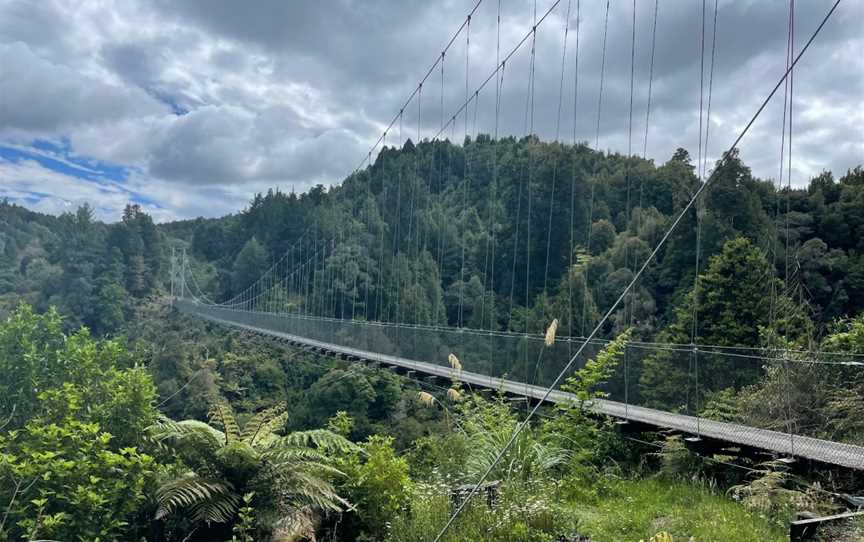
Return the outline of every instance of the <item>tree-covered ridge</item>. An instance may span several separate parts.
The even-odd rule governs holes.
[[[290,253],[310,255],[330,243],[327,272],[339,270],[338,297],[344,301],[335,307],[335,317],[359,313],[370,319],[399,320],[444,323],[475,327],[542,331],[550,311],[544,304],[573,297],[578,314],[568,315],[556,309],[565,333],[580,334],[596,316],[596,312],[609,306],[699,184],[687,153],[681,149],[667,162],[659,166],[639,158],[595,152],[587,147],[538,142],[535,138],[493,140],[483,135],[460,146],[438,141],[385,149],[373,165],[326,192],[321,186],[301,196],[274,191],[256,197],[244,212],[221,221],[205,221],[184,229],[195,256],[214,264],[206,290],[226,299],[249,284],[243,270],[263,261],[260,252],[241,251],[252,239],[266,250],[271,263]],[[819,330],[838,317],[858,314],[864,301],[864,245],[864,172],[858,167],[836,182],[829,172],[818,176],[805,188],[778,191],[771,181],[758,180],[735,155],[715,176],[699,206],[702,213],[699,244],[702,266],[730,239],[745,237],[770,261],[777,277],[796,290],[797,302],[806,304]],[[673,319],[675,305],[693,285],[697,251],[695,211],[687,214],[640,284],[634,303],[641,338],[651,337]],[[581,282],[587,279],[590,287],[583,302]]]
[[[119,223],[107,224],[95,220],[92,208],[85,204],[72,213],[66,213],[57,218],[43,216],[4,201],[0,205],[0,269],[0,314],[7,314],[21,299],[42,310],[55,305],[66,317],[66,322],[71,330],[83,324],[98,334],[110,333],[120,328],[133,312],[135,300],[144,298],[158,291],[167,279],[167,265],[164,235],[158,231],[151,218],[136,205],[127,206]]]
[[[459,146],[441,140],[384,149],[373,165],[328,190],[320,185],[301,195],[276,191],[257,195],[243,212],[223,218],[190,220],[156,226],[138,207],[129,206],[119,224],[98,224],[87,207],[57,218],[45,217],[8,203],[0,204],[0,302],[7,313],[21,296],[40,309],[55,303],[63,313],[101,333],[117,329],[133,310],[124,293],[140,299],[167,285],[170,247],[188,243],[198,281],[211,299],[225,299],[244,289],[264,267],[290,254],[295,265],[318,250],[327,250],[327,274],[338,270],[339,281],[329,285],[343,302],[330,310],[334,316],[443,323],[473,327],[542,331],[554,311],[565,334],[582,334],[599,312],[609,306],[699,184],[687,151],[680,149],[664,164],[529,138],[494,141],[482,135]],[[796,292],[796,302],[806,304],[819,334],[835,319],[859,313],[864,302],[864,171],[857,167],[836,181],[827,172],[811,180],[806,188],[778,191],[772,182],[756,179],[736,156],[717,172],[698,207],[703,211],[699,241],[701,268],[730,240],[740,236],[750,240],[775,268],[775,275]],[[676,306],[693,286],[697,248],[695,211],[687,214],[628,302],[636,316],[637,338],[650,339],[673,320]],[[623,313],[612,319],[623,324]]]

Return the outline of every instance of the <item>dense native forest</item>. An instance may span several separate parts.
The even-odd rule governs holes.
[[[459,368],[472,369],[472,359],[461,356],[448,383],[409,379],[384,369],[334,359],[181,315],[169,303],[171,252],[186,251],[198,294],[220,302],[244,291],[273,263],[325,250],[334,302],[322,316],[544,334],[554,318],[560,335],[585,336],[597,324],[699,186],[691,156],[681,148],[664,164],[528,138],[498,141],[482,135],[459,146],[438,141],[385,149],[371,166],[330,189],[319,186],[299,195],[276,190],[258,195],[237,215],[157,224],[137,206],[129,206],[118,223],[99,223],[87,205],[56,218],[2,202],[0,210],[0,540],[390,540],[432,540],[464,496],[464,486],[479,479],[525,415],[525,405],[500,393],[474,391],[459,381]],[[569,375],[563,387],[580,398],[572,404],[543,408],[491,474],[487,485],[443,539],[451,541],[783,540],[796,513],[824,514],[846,508],[864,491],[860,474],[745,454],[697,454],[678,434],[631,432],[590,410],[590,400],[613,392],[629,342],[761,348],[758,362],[743,364],[707,354],[701,361],[702,386],[689,394],[690,369],[661,348],[630,360],[643,405],[864,445],[864,367],[855,364],[864,353],[864,170],[857,168],[837,178],[827,172],[792,190],[755,177],[735,155],[713,172],[712,183],[683,219],[629,295],[599,332],[607,345]],[[826,540],[860,540],[863,526],[852,524],[819,535]]]

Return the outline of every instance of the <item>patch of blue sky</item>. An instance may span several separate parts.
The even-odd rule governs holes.
[[[131,198],[134,202],[143,205],[161,209],[165,207],[156,201],[142,194],[138,193],[134,193],[130,192],[129,194]]]
[[[130,168],[72,155],[68,147],[64,148],[53,143],[39,140],[35,142],[30,146],[25,146],[10,144],[0,144],[0,158],[16,163],[22,160],[34,160],[41,166],[52,171],[90,181],[105,181],[124,182],[128,177]]]
[[[153,208],[164,208],[158,202],[138,192],[130,190],[124,185],[134,168],[104,162],[94,159],[75,155],[67,138],[56,140],[35,140],[29,145],[22,145],[6,143],[0,143],[0,161],[4,160],[15,163],[25,160],[31,160],[48,170],[70,177],[71,183],[75,180],[96,185],[99,192],[106,194],[114,193],[118,190],[125,192],[132,202]],[[45,198],[55,197],[51,194],[28,190],[25,196],[11,197],[16,200],[34,204]]]
[[[153,87],[148,87],[144,90],[155,99],[167,105],[175,116],[182,116],[189,113],[190,109],[182,104],[181,105],[181,100],[169,93]]]

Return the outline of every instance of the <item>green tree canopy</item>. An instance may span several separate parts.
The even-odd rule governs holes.
[[[232,281],[232,288],[235,293],[239,293],[256,281],[269,266],[269,258],[265,248],[253,235],[245,244],[237,256],[233,264]]]

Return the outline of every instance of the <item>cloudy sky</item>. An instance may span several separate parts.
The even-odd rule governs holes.
[[[157,220],[220,215],[242,209],[253,193],[272,187],[301,191],[314,184],[336,184],[356,167],[470,11],[476,0],[412,1],[156,0],[0,0],[0,196],[42,212],[59,213],[90,201],[104,220],[116,220],[126,202],[140,202]],[[628,150],[632,2],[613,0],[609,18],[605,89],[597,133],[598,101],[605,1],[580,0],[578,78],[576,71],[576,0],[562,0],[537,30],[533,131],[545,139],[580,140],[622,153]],[[793,183],[800,184],[826,168],[839,175],[864,160],[864,1],[845,0],[795,70],[793,99]],[[719,0],[707,157],[713,160],[728,146],[782,74],[786,55],[788,2],[763,0]],[[702,3],[695,0],[659,0],[652,108],[647,155],[661,163],[680,145],[696,156],[698,143]],[[783,89],[741,144],[742,156],[758,176],[776,179],[779,171]],[[531,39],[505,65],[498,131],[505,134],[525,134]],[[470,22],[467,81],[472,93],[496,65],[497,0],[484,0]],[[654,0],[637,0],[633,152],[643,152]],[[400,138],[432,137],[441,127],[442,86],[440,68],[436,68],[418,97],[405,109]],[[466,100],[466,34],[464,30],[445,56],[443,102],[446,119]],[[501,55],[512,49],[532,26],[533,0],[501,0]],[[468,109],[468,126],[462,116],[445,133],[460,140],[466,132],[491,132],[495,125],[495,79]],[[833,2],[828,0],[796,2],[795,47],[800,48]],[[706,107],[714,1],[708,0],[705,94]],[[558,115],[565,26],[569,27],[564,68],[563,104]],[[399,122],[386,138],[389,145],[400,139]],[[537,0],[539,17],[555,0]]]

